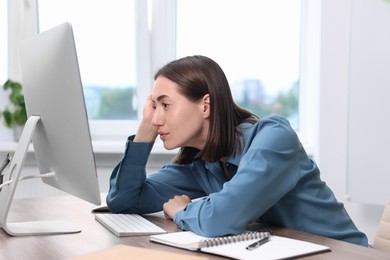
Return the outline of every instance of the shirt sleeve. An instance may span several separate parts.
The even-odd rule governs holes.
[[[245,230],[248,224],[257,219],[295,186],[299,180],[299,151],[301,147],[300,143],[295,133],[292,129],[281,124],[271,124],[268,126],[263,126],[252,139],[248,138],[251,142],[237,169],[235,176],[229,181],[225,183],[221,191],[210,194],[208,198],[204,200],[189,204],[185,209],[175,214],[174,221],[181,229],[190,230],[205,236],[220,236],[230,234],[237,234]]]
[[[185,194],[191,197],[195,197],[204,196],[203,191],[193,177],[190,165],[184,166],[173,164],[166,165],[160,170],[147,176],[146,173],[146,164],[154,143],[144,143],[132,142],[134,136],[132,136],[127,143],[125,152],[123,157],[114,169],[110,178],[110,185],[106,200],[108,206],[111,212],[118,213],[133,213],[142,214],[156,212],[162,210],[162,205],[171,198],[177,195]]]

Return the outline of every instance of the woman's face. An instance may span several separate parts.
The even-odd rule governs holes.
[[[204,147],[207,136],[209,124],[209,112],[210,108],[209,103],[209,96],[207,95],[200,100],[195,102],[190,101],[183,95],[178,92],[178,85],[174,82],[162,76],[159,76],[154,83],[152,95],[155,107],[152,123],[158,127],[158,133],[164,144],[164,147],[169,150],[186,146],[201,149]]]

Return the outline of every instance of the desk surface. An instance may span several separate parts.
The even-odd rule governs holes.
[[[81,228],[81,233],[61,235],[47,235],[37,236],[15,237],[10,236],[2,230],[0,232],[0,259],[62,259],[92,252],[110,247],[119,244],[124,244],[139,247],[191,255],[195,254],[206,257],[210,259],[225,259],[221,257],[179,249],[150,242],[148,236],[118,238],[95,220],[93,215],[90,211],[93,205],[71,196],[66,196],[62,197],[55,197],[28,199],[17,199],[13,203],[9,217],[10,222],[24,221],[64,219]],[[333,251],[304,257],[306,259],[390,259],[390,254],[385,253],[374,249],[358,246],[348,243],[287,229],[274,229],[273,232],[278,235],[309,241],[329,246]],[[169,232],[180,231],[173,222],[165,219],[159,214],[154,214],[145,217]]]

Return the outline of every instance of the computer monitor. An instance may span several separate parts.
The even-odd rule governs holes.
[[[72,28],[69,23],[65,23],[51,29],[28,38],[22,41],[19,47],[20,53],[20,61],[27,113],[29,118],[25,127],[12,161],[8,168],[8,172],[4,179],[13,182],[1,188],[0,195],[0,203],[5,203],[8,207],[0,206],[0,223],[5,230],[12,235],[25,235],[80,232],[78,228],[70,228],[68,224],[55,222],[47,223],[41,221],[33,224],[7,223],[9,204],[12,199],[29,144],[32,140],[34,151],[38,166],[42,179],[45,183],[96,205],[100,205],[100,195],[97,174],[92,146],[86,109],[77,58]]]

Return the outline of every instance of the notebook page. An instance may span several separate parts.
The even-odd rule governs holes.
[[[264,260],[271,259],[282,259],[294,257],[327,251],[329,250],[329,247],[304,241],[277,236],[272,236],[268,242],[251,251],[245,249],[250,244],[256,241],[256,240],[247,241],[228,244],[221,246],[212,247],[206,248],[201,249],[202,252],[214,254],[228,257],[236,259],[251,260],[256,260],[260,259]]]

